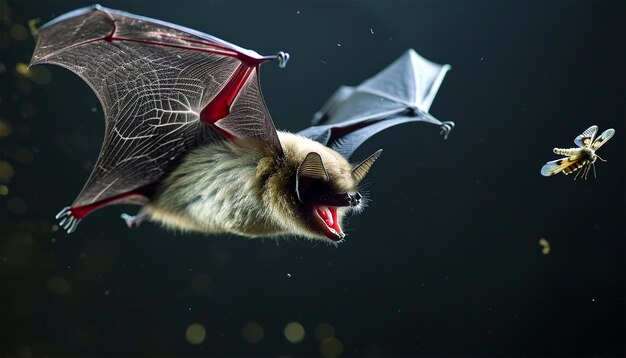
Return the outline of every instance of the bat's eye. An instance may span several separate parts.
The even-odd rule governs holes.
[[[300,202],[304,202],[304,193],[310,191],[312,187],[317,187],[316,183],[324,183],[328,181],[329,176],[321,157],[317,152],[309,152],[297,169],[296,180],[296,191],[297,197]]]

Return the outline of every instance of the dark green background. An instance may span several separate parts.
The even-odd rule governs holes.
[[[77,196],[99,151],[103,131],[102,114],[97,98],[78,77],[61,68],[47,66],[53,80],[42,86],[15,73],[16,63],[28,63],[34,44],[31,36],[19,42],[9,34],[10,25],[38,18],[45,21],[89,2],[3,2],[1,119],[11,123],[12,133],[2,140],[2,159],[14,168],[7,195],[0,197],[2,248],[2,356],[170,355],[175,356],[212,355],[315,356],[321,353],[312,329],[320,322],[330,322],[343,346],[343,355],[623,356],[625,352],[625,202],[624,127],[626,112],[624,2],[332,2],[107,2],[103,5],[188,26],[268,55],[285,49],[293,56],[285,71],[272,64],[263,66],[262,82],[266,100],[277,127],[295,132],[307,126],[313,114],[340,84],[359,84],[411,47],[430,60],[453,65],[430,110],[440,120],[454,120],[457,126],[445,142],[434,125],[410,124],[393,128],[373,138],[354,155],[359,160],[380,147],[386,150],[367,178],[372,205],[362,214],[348,220],[348,241],[338,247],[301,240],[252,240],[231,236],[203,236],[171,233],[149,224],[131,232],[118,216],[133,207],[109,207],[87,218],[73,235],[52,231],[54,214]],[[598,152],[608,163],[597,163],[598,179],[573,181],[572,176],[541,177],[541,164],[555,158],[551,148],[573,146],[573,138],[592,124],[617,130],[614,138]],[[308,334],[301,344],[288,343],[282,329],[289,321],[301,322]],[[241,327],[252,320],[262,325],[266,336],[254,345],[242,340]],[[207,339],[199,347],[186,342],[185,329],[196,321],[207,329]],[[70,285],[67,294],[55,294],[46,287],[51,277],[61,277]],[[208,288],[200,293],[191,282],[198,273],[209,276]],[[544,256],[537,241],[543,237],[551,243],[552,251]]]

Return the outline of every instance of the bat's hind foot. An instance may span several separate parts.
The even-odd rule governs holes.
[[[444,136],[444,139],[448,139],[447,138],[452,129],[454,128],[455,124],[453,121],[445,121],[443,122],[442,122],[440,134]]]
[[[146,219],[146,214],[141,213],[137,215],[134,216],[124,213],[120,217],[125,221],[127,225],[130,229],[134,229],[140,226],[142,222]]]
[[[55,217],[58,220],[60,220],[59,225],[67,231],[67,233],[71,233],[75,231],[77,227],[81,220],[75,217],[72,212],[72,208],[68,206],[62,209]]]

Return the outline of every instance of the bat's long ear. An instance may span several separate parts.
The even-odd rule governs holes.
[[[366,159],[359,164],[355,166],[352,172],[352,177],[357,185],[366,175],[370,169],[373,164],[382,152],[382,148],[371,155]]]
[[[303,203],[302,195],[310,184],[312,180],[328,181],[329,176],[322,159],[318,153],[314,152],[309,152],[297,169],[296,182],[296,193],[299,201]]]

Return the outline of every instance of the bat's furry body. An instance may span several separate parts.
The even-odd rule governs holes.
[[[358,185],[379,155],[380,150],[353,167],[347,160],[362,142],[382,130],[402,123],[422,121],[439,125],[445,137],[454,124],[437,120],[427,112],[449,66],[432,63],[410,50],[381,72],[356,87],[341,87],[315,116],[314,125],[296,134],[276,131],[262,96],[259,80],[259,65],[274,59],[283,67],[289,56],[284,51],[272,56],[265,56],[192,29],[95,5],[62,15],[41,27],[30,65],[49,63],[62,66],[76,73],[90,85],[102,103],[105,116],[105,137],[100,155],[86,184],[72,205],[63,209],[57,216],[62,227],[73,233],[81,220],[95,210],[111,204],[135,204],[144,206],[136,217],[122,216],[131,228],[147,218],[173,229],[206,233],[232,233],[249,237],[291,235],[339,241],[345,236],[341,227],[345,213],[363,208],[363,196],[357,192]]]
[[[308,153],[315,152],[321,155],[333,184],[338,192],[355,191],[357,184],[352,177],[352,166],[340,154],[316,142],[295,134],[278,131],[285,156],[279,159],[272,151],[259,151],[257,147],[231,143],[213,144],[201,147],[189,154],[182,164],[165,179],[154,198],[146,206],[147,214],[153,219],[171,228],[208,233],[232,233],[251,237],[293,234],[313,238],[319,237],[319,233],[311,229],[311,215],[299,205],[294,189],[296,170]],[[342,208],[337,212],[339,224],[348,208]]]

